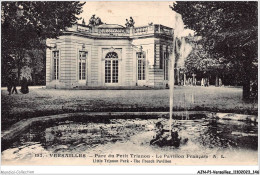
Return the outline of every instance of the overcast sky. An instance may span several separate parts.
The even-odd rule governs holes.
[[[97,2],[86,2],[83,8],[83,13],[79,16],[84,18],[87,25],[91,16],[94,14],[102,19],[103,22],[109,24],[119,24],[125,26],[126,18],[129,19],[130,16],[132,16],[135,22],[135,26],[142,26],[146,25],[151,22],[155,24],[161,24],[170,27],[175,28],[175,12],[168,7],[174,3],[172,2],[162,2],[154,1],[144,2],[146,1],[141,2],[123,1],[125,2],[116,1],[112,2],[106,1],[101,2],[95,1]]]
[[[125,25],[125,19],[131,16],[135,19],[135,26],[141,26],[146,25],[150,22],[156,23],[160,23],[167,26],[171,26],[173,18],[175,12],[170,9],[168,5],[172,5],[172,2],[133,2],[129,1],[121,2],[116,1],[112,2],[106,1],[107,2],[87,2],[83,8],[83,12],[80,16],[84,18],[87,24],[90,17],[94,14],[102,19],[102,21],[108,24],[118,24]]]

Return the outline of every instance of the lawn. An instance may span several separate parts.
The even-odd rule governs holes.
[[[32,87],[29,94],[18,94],[8,95],[6,88],[2,88],[1,93],[2,129],[6,128],[12,124],[23,119],[28,118],[55,114],[82,111],[169,111],[169,89],[155,90],[67,90],[47,89],[43,87]],[[242,88],[226,87],[188,87],[176,87],[174,91],[174,110],[205,110],[212,111],[257,114],[257,102],[244,102],[242,99]]]

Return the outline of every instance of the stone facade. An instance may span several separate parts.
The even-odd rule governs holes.
[[[163,88],[167,87],[168,80],[168,62],[169,54],[172,45],[173,29],[162,25],[152,25],[132,28],[128,28],[118,25],[108,24],[92,27],[77,24],[66,30],[63,35],[56,39],[47,39],[47,45],[51,47],[46,50],[46,88],[63,88],[67,89],[87,87],[132,87],[145,86],[155,88]]]

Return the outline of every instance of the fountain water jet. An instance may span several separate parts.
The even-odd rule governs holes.
[[[156,134],[155,139],[151,140],[150,144],[156,144],[160,146],[173,146],[178,147],[182,143],[186,143],[188,139],[182,139],[179,135],[177,127],[173,128],[172,123],[173,125],[173,120],[172,116],[173,114],[173,110],[174,82],[174,75],[175,61],[180,61],[176,63],[181,63],[183,67],[184,65],[184,60],[185,58],[191,50],[191,47],[186,47],[187,45],[184,38],[184,26],[181,15],[180,15],[176,13],[175,16],[175,23],[173,37],[173,43],[170,55],[169,60],[170,61],[168,70],[169,72],[169,94],[170,98],[169,104],[170,108],[169,113],[169,128],[168,130],[163,128],[163,126],[159,121],[156,125]],[[166,137],[164,133],[168,133]],[[181,44],[180,46],[178,45]],[[187,119],[187,114],[186,117]]]
[[[184,30],[184,26],[181,15],[180,15],[176,13],[175,16],[175,24],[173,38],[173,45],[172,50],[170,55],[169,78],[169,84],[170,88],[169,89],[170,101],[169,105],[170,109],[169,114],[169,130],[171,133],[172,129],[172,123],[173,105],[174,84],[174,73],[175,61],[176,56],[175,51],[180,53],[180,58],[182,61],[182,59],[184,60],[184,53],[181,53],[179,52],[182,51],[184,52],[184,48],[183,44],[184,40],[182,39],[181,38]],[[182,45],[182,49],[178,48],[177,38],[178,40],[179,38],[182,42],[181,43]],[[184,61],[182,62],[184,63]]]

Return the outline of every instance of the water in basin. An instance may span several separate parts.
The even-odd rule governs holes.
[[[52,123],[47,125],[45,124],[32,126],[27,132],[21,134],[19,138],[9,146],[10,147],[2,152],[2,162],[16,164],[23,164],[24,161],[28,164],[92,164],[96,153],[108,155],[111,154],[134,154],[138,155],[149,154],[151,159],[161,155],[165,159],[167,155],[171,156],[171,164],[177,165],[212,164],[257,164],[258,134],[257,123],[249,123],[231,120],[218,120],[213,122],[204,118],[191,120],[178,120],[173,123],[178,129],[180,137],[184,138],[188,138],[188,142],[179,147],[150,145],[151,140],[155,134],[155,125],[159,120],[167,129],[168,123],[168,119],[164,118],[154,119],[146,119],[136,118],[134,119],[109,119],[101,121],[95,121],[91,120],[85,121],[77,121],[69,120]],[[65,158],[53,158],[50,154],[66,154],[84,154],[88,157],[84,159],[69,157]]]

